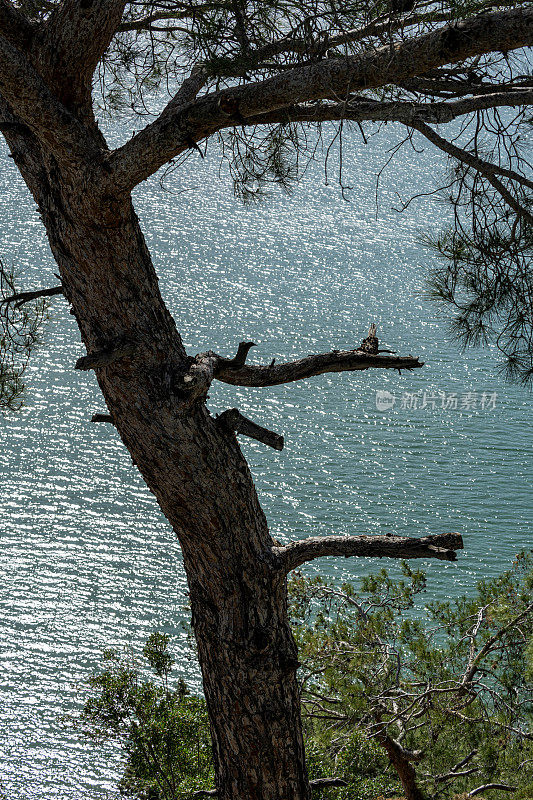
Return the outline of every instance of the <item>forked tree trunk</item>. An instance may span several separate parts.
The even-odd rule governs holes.
[[[129,342],[129,354],[95,372],[114,424],[133,459],[180,540],[189,587],[192,615],[212,735],[217,788],[221,800],[306,800],[309,796],[301,727],[299,693],[296,680],[297,652],[288,621],[285,573],[272,551],[273,544],[249,471],[233,433],[212,419],[202,398],[188,404],[181,380],[190,365],[173,321],[160,296],[156,276],[129,197],[116,198],[91,188],[90,170],[67,174],[28,136],[13,134],[11,143],[19,167],[38,204],[61,275],[65,296],[71,305],[89,354],[110,350]]]

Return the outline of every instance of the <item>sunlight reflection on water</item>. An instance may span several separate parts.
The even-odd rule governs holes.
[[[211,348],[232,355],[243,337],[259,344],[250,357],[258,363],[359,344],[373,321],[389,348],[420,356],[427,366],[414,374],[363,373],[321,376],[305,383],[265,390],[215,386],[209,395],[213,413],[233,405],[286,437],[285,451],[277,454],[252,441],[242,441],[276,539],[331,533],[395,533],[413,536],[455,530],[464,534],[467,548],[457,564],[428,564],[429,596],[452,596],[505,568],[520,548],[531,544],[531,462],[530,395],[496,377],[492,352],[461,353],[447,340],[444,323],[421,297],[431,256],[416,243],[420,231],[440,225],[443,207],[419,204],[400,216],[391,211],[398,190],[405,196],[432,182],[437,163],[428,154],[401,153],[384,184],[376,220],[373,177],[386,158],[393,132],[366,150],[355,138],[345,164],[356,191],[347,205],[337,189],[325,186],[320,168],[312,169],[291,200],[278,195],[259,208],[240,207],[212,158],[200,163],[196,156],[168,181],[169,192],[162,193],[155,178],[138,189],[135,202],[161,279],[161,288],[191,353]],[[78,692],[107,645],[137,648],[155,627],[173,634],[180,671],[197,687],[197,673],[189,660],[181,621],[187,618],[185,581],[177,542],[111,426],[90,424],[91,413],[104,410],[92,375],[72,370],[81,349],[79,335],[60,297],[54,303],[45,343],[32,362],[28,375],[28,407],[20,414],[0,421],[2,611],[0,713],[3,730],[1,786],[10,799],[111,797],[120,759],[113,749],[94,749],[61,724],[58,716],[76,707]],[[9,162],[0,178],[1,257],[23,270],[26,285],[49,285],[54,268],[36,212]],[[401,409],[403,392],[497,392],[496,408],[484,410]],[[310,566],[341,578],[370,570],[376,563],[329,560]],[[399,399],[390,411],[376,411],[375,394],[386,389]]]

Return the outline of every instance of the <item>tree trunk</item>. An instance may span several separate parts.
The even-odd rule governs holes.
[[[221,800],[306,800],[309,796],[302,736],[299,693],[296,680],[297,654],[288,619],[285,574],[272,551],[273,543],[248,469],[233,432],[215,422],[201,397],[189,403],[182,380],[190,365],[175,325],[160,296],[157,278],[129,197],[118,198],[92,179],[90,166],[75,172],[61,169],[30,134],[21,130],[8,134],[13,155],[38,205],[60,273],[65,296],[70,303],[89,354],[126,352],[95,371],[115,427],[180,540],[189,585],[192,616],[211,728],[218,794]]]
[[[388,755],[391,764],[396,771],[400,780],[405,796],[405,800],[428,800],[425,794],[417,784],[416,771],[411,761],[406,755],[406,751],[394,740],[384,732],[379,735],[376,738]]]

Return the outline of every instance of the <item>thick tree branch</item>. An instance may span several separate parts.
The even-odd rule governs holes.
[[[523,107],[533,104],[533,88],[498,91],[498,87],[494,86],[495,92],[453,101],[427,102],[394,101],[384,102],[373,100],[363,96],[352,98],[344,102],[299,104],[257,116],[244,122],[249,125],[280,124],[296,122],[306,122],[313,123],[346,120],[358,122],[372,121],[377,122],[397,122],[412,126],[417,122],[437,124],[448,123],[459,117],[474,112],[503,107]]]
[[[416,770],[411,762],[417,760],[417,757],[413,758],[412,752],[407,750],[395,739],[386,732],[386,727],[381,728],[375,734],[375,738],[383,748],[387,754],[391,763],[397,772],[403,787],[405,795],[410,800],[424,800],[424,795],[418,786],[417,781]]]
[[[446,26],[436,31],[412,38],[391,48],[385,47],[352,57],[326,59],[315,64],[295,68],[267,80],[206,95],[187,106],[163,112],[158,119],[113,153],[110,159],[117,187],[121,190],[129,190],[187,147],[187,141],[205,138],[228,124],[228,116],[233,117],[234,124],[290,105],[336,97],[343,98],[353,92],[399,82],[441,66],[498,50],[508,51],[533,44],[533,9],[527,7],[479,15],[462,23]],[[228,107],[235,110],[228,114]]]
[[[79,161],[100,159],[100,151],[96,149],[94,139],[87,130],[53,95],[28,59],[4,37],[0,34],[0,93],[9,106],[17,109],[17,117],[21,119],[36,136],[38,140],[47,144],[61,162],[75,161],[79,167]]]
[[[337,536],[315,537],[290,543],[281,547],[274,547],[273,552],[279,559],[286,573],[309,561],[327,556],[362,557],[384,557],[405,559],[418,558],[434,558],[450,561],[456,561],[456,550],[464,548],[461,534],[452,533],[416,538],[385,536]]]
[[[474,70],[463,70],[458,77],[450,78],[441,78],[433,77],[438,71],[402,82],[400,87],[411,93],[425,96],[432,101],[434,97],[450,100],[454,98],[466,97],[470,95],[476,96],[486,94],[492,94],[496,91],[501,92],[511,92],[530,89],[533,85],[533,80],[523,77],[518,80],[501,83],[497,85],[491,81],[483,82],[480,75]],[[484,73],[483,78],[488,77]]]
[[[312,53],[319,54],[326,50],[356,43],[368,38],[389,39],[392,33],[401,30],[404,35],[407,29],[427,23],[449,22],[451,15],[450,11],[440,12],[434,10],[428,13],[415,12],[408,15],[392,16],[388,14],[381,15],[368,24],[361,27],[347,30],[333,36],[323,37],[311,43],[305,38],[297,37],[292,33],[277,41],[267,44],[249,55],[260,61],[270,57],[287,53]],[[494,3],[487,1],[478,4],[477,13],[493,7]],[[507,2],[501,2],[497,5],[513,7],[515,0],[507,0]]]
[[[416,357],[401,357],[369,354],[359,349],[348,351],[333,351],[329,353],[308,356],[297,361],[265,366],[245,365],[241,367],[233,367],[230,362],[222,360],[216,369],[214,377],[222,382],[234,385],[263,387],[277,385],[305,379],[325,373],[364,370],[371,368],[384,368],[402,370],[410,370],[424,366]]]

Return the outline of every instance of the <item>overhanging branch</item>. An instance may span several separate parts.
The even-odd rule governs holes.
[[[518,200],[497,177],[501,175],[523,186],[533,190],[533,182],[515,171],[487,161],[444,139],[429,126],[421,122],[414,122],[410,125],[440,149],[453,157],[476,170],[485,177],[513,210],[520,216],[533,223],[533,216],[530,211],[521,204]]]
[[[419,558],[433,558],[449,561],[456,561],[456,551],[463,548],[463,540],[459,533],[433,535],[421,538],[414,538],[387,536],[336,536],[314,537],[290,543],[281,547],[273,547],[273,553],[279,558],[283,571],[288,572],[309,561],[327,556],[362,557],[382,557],[406,559]]]
[[[187,372],[176,381],[175,388],[184,395],[186,406],[206,395],[210,385],[214,379],[231,385],[257,387],[264,387],[293,382],[329,372],[357,371],[372,368],[384,368],[400,370],[411,370],[425,365],[413,356],[402,357],[382,354],[392,352],[387,350],[380,350],[375,325],[371,325],[369,335],[356,350],[345,351],[335,350],[328,353],[308,356],[299,360],[276,365],[274,358],[268,366],[247,365],[246,360],[249,350],[256,345],[252,342],[241,342],[234,358],[230,359],[224,358],[211,350],[191,358]]]
[[[26,303],[37,299],[65,294],[62,286],[60,286],[43,289],[16,293],[5,298],[0,302],[0,306],[6,304],[13,303],[15,308],[19,308]]]
[[[413,12],[406,16],[389,13],[383,14],[362,27],[354,28],[332,36],[323,36],[311,43],[307,37],[298,37],[291,33],[279,40],[268,44],[251,53],[250,57],[259,61],[274,56],[286,53],[310,53],[317,55],[329,49],[336,48],[355,43],[367,39],[377,38],[389,42],[391,33],[400,30],[405,34],[406,29],[426,23],[450,22],[451,16],[450,11],[438,12],[433,8],[429,13]],[[477,9],[477,14],[493,7],[494,3],[488,1],[480,3]],[[497,6],[513,6],[513,0],[506,0],[506,2],[499,2]]]
[[[428,102],[418,102],[398,101],[384,102],[373,100],[365,96],[355,97],[342,102],[333,102],[298,104],[247,119],[246,125],[285,124],[297,122],[314,123],[345,120],[357,122],[397,122],[412,126],[417,122],[436,124],[448,123],[461,116],[475,112],[496,108],[510,107],[523,107],[533,104],[533,88],[517,88],[498,91],[499,87],[495,84],[493,92],[452,101]]]
[[[314,64],[295,68],[267,80],[208,94],[187,105],[170,110],[171,102],[156,121],[145,128],[123,146],[111,154],[109,161],[117,188],[127,192],[189,146],[191,140],[198,141],[227,126],[229,115],[235,125],[254,117],[299,103],[323,100],[334,96],[343,98],[351,93],[403,81],[447,64],[494,51],[509,51],[533,44],[533,8],[520,8],[478,15],[464,22],[446,26],[429,33],[409,38],[392,49],[388,46],[347,58],[329,58]],[[228,115],[228,107],[236,111]]]

